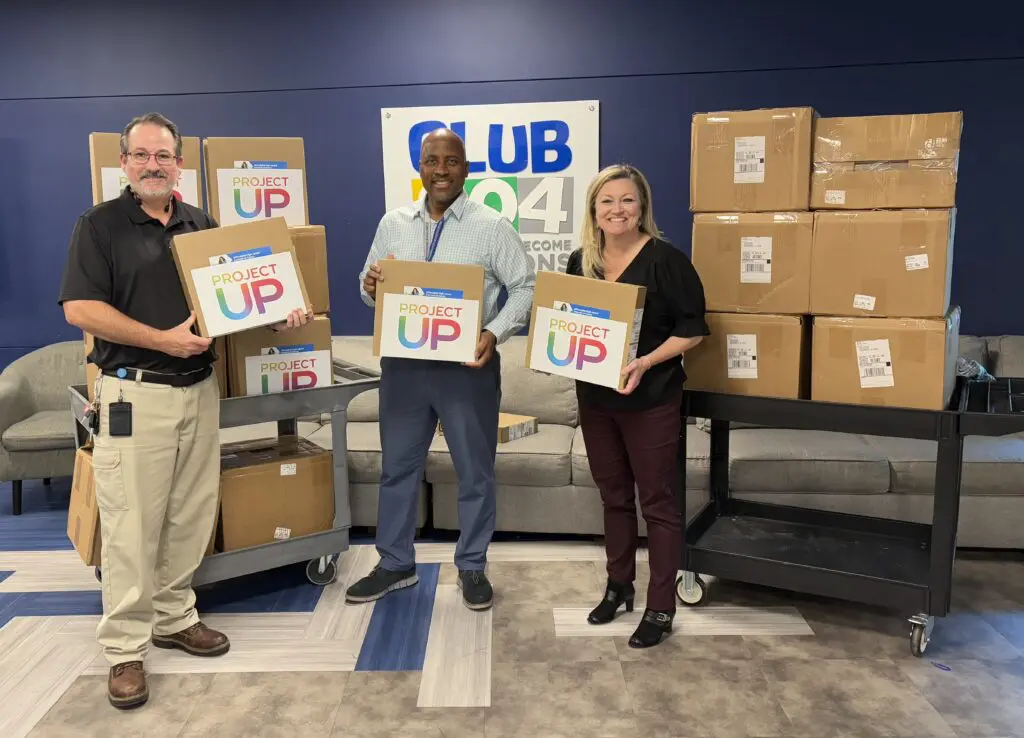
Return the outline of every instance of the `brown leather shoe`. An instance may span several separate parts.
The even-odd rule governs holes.
[[[154,635],[152,641],[154,646],[166,649],[177,648],[195,656],[205,656],[209,657],[222,655],[229,650],[230,644],[226,635],[205,626],[201,621],[175,634],[163,636]]]
[[[132,661],[115,665],[110,669],[108,679],[108,697],[111,704],[117,709],[127,709],[141,706],[148,700],[149,692],[142,661]]]

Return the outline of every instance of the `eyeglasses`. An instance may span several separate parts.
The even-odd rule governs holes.
[[[158,165],[165,167],[171,165],[176,161],[176,157],[168,151],[158,151],[155,155],[145,151],[138,150],[132,152],[128,155],[132,162],[138,165],[144,165],[148,163],[151,157],[155,156]]]

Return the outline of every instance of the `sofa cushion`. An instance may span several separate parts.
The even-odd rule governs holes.
[[[220,443],[225,444],[237,442],[252,441],[278,437],[278,429],[276,421],[255,424],[225,428],[221,428],[219,432]],[[321,428],[320,422],[297,421],[296,427],[298,435],[304,438],[309,438],[313,433]]]
[[[501,409],[505,412],[536,417],[540,423],[573,426],[578,425],[578,412],[574,381],[564,377],[546,374],[525,368],[526,336],[514,336],[499,347],[502,363],[502,396]]]
[[[334,336],[332,340],[332,358],[372,370],[380,373],[380,358],[373,355],[373,345],[372,336]],[[361,393],[351,400],[347,409],[349,422],[375,422],[379,421],[378,406],[378,390],[374,389]]]
[[[498,444],[495,465],[495,477],[497,485],[511,485],[549,487],[568,485],[571,479],[571,448],[575,429],[570,426],[539,424],[538,433],[514,441]],[[456,483],[458,479],[445,437],[437,434],[431,444],[427,459],[426,480],[432,484]]]
[[[886,493],[890,487],[890,468],[886,456],[868,444],[863,436],[836,432],[783,429],[743,429],[730,431],[730,488],[737,491],[784,492]]]
[[[686,438],[686,489],[707,489],[709,481],[709,464],[710,438],[709,434],[692,426],[688,426]],[[573,440],[572,453],[572,483],[579,487],[596,487],[591,473],[582,427],[576,429]]]
[[[961,495],[1024,495],[1024,484],[1021,480],[1024,473],[1024,438],[1017,434],[1012,436],[996,437],[969,436],[964,439],[961,485]],[[879,452],[887,455],[892,471],[892,492],[919,494],[933,493],[937,445],[936,441],[883,437],[867,437],[867,441]]]
[[[2,445],[8,452],[50,451],[75,448],[74,419],[69,405],[65,410],[43,410],[7,428],[2,435]]]
[[[992,374],[998,377],[1024,377],[1024,336],[1006,335],[988,338],[988,345],[989,363],[985,366]]]
[[[347,461],[351,483],[379,484],[381,473],[381,447],[379,429],[379,424],[375,422],[347,422],[346,429]],[[332,449],[332,425],[328,423],[310,435],[308,439],[327,449]]]
[[[959,336],[958,355],[975,361],[988,370],[991,370],[990,359],[987,341],[983,338],[974,336],[963,335]]]

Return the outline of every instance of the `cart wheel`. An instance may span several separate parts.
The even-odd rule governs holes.
[[[306,574],[309,581],[314,585],[323,586],[329,585],[335,581],[337,574],[337,568],[334,561],[326,557],[322,557],[308,562],[306,569]]]
[[[912,654],[916,657],[922,657],[929,643],[929,637],[924,626],[916,624],[912,627],[911,636],[911,648]]]
[[[688,593],[684,581],[685,575],[678,577],[676,583],[676,593],[680,603],[690,606],[698,606],[705,603],[707,592],[707,588],[703,579],[698,575],[693,575],[693,582]]]
[[[97,581],[102,582],[102,573],[100,567],[94,567],[94,574]]]

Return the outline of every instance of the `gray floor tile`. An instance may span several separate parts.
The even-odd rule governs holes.
[[[466,737],[482,735],[485,708],[417,708],[417,702],[421,676],[421,672],[352,672],[348,676],[341,702],[336,714],[332,736],[384,737],[399,736],[425,736]]]
[[[919,691],[944,718],[959,736],[1006,736],[1024,734],[1024,660],[986,662],[977,660],[943,661],[940,666],[928,659],[901,662],[900,667]]]
[[[207,691],[198,700],[180,734],[181,738],[242,738],[257,735],[269,738],[299,735],[310,738],[330,736],[349,673],[342,672],[322,673],[278,673],[229,673],[216,675]]]
[[[950,726],[893,661],[882,659],[831,660],[767,660],[762,662],[762,669],[772,689],[792,723],[794,734],[826,738],[853,734],[863,738],[885,737],[914,738],[953,738],[955,734]]]
[[[29,736],[41,738],[106,738],[113,735],[142,736],[149,738],[176,738],[187,721],[194,706],[203,699],[213,680],[213,675],[158,675],[148,675],[150,695],[149,701],[141,707],[126,711],[118,710],[111,706],[107,697],[107,678],[102,676],[80,677],[35,727]]]
[[[734,738],[738,736],[789,737],[792,733],[789,720],[756,664],[751,661],[732,661],[712,659],[689,659],[676,664],[674,668],[656,668],[649,664],[624,662],[622,666],[627,687],[636,711],[640,735],[677,736],[708,738]]]
[[[494,664],[492,678],[492,705],[486,712],[486,737],[492,738],[569,735],[620,738],[625,735],[636,735],[636,723],[630,698],[624,681],[622,667],[618,661],[566,664]]]

